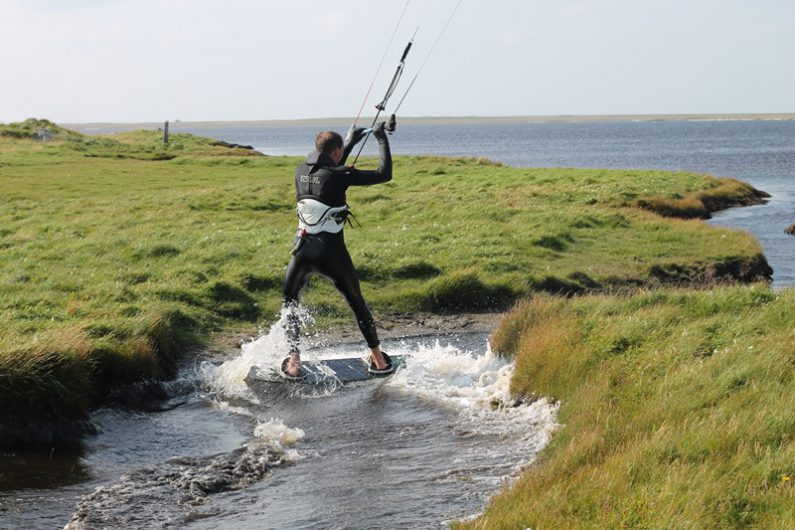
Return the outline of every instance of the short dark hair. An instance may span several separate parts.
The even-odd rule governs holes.
[[[316,136],[315,145],[316,149],[324,154],[329,155],[337,148],[343,148],[343,140],[340,134],[334,131],[322,131]]]

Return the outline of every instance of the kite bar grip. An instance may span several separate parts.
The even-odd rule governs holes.
[[[410,41],[407,45],[400,60],[400,62],[403,62],[406,58],[412,45],[413,41]]]

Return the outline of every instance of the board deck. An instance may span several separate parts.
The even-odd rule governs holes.
[[[373,375],[368,372],[368,366],[360,356],[353,358],[331,359],[323,359],[316,363],[312,362],[302,361],[301,368],[307,374],[305,378],[295,381],[282,377],[276,369],[267,370],[256,366],[252,367],[246,379],[249,384],[261,382],[284,382],[314,385],[335,385],[384,377],[383,375]],[[405,362],[404,357],[396,355],[390,357],[398,370]]]

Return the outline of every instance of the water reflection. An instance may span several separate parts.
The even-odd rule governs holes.
[[[90,478],[90,472],[82,462],[82,454],[74,453],[55,451],[48,454],[43,454],[35,452],[0,452],[0,491],[56,488],[84,482]]]

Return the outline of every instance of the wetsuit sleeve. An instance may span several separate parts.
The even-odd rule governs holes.
[[[356,144],[352,142],[350,143],[345,145],[343,151],[342,160],[341,158],[340,164],[343,165],[345,164],[352,150],[355,145]]]
[[[351,152],[358,141],[351,141],[345,144],[343,148],[343,152],[340,164],[344,165]]]
[[[389,182],[392,178],[392,163],[390,146],[385,135],[383,138],[378,138],[380,160],[379,161],[379,166],[377,170],[360,170],[352,168],[344,174],[347,186],[361,186]]]

